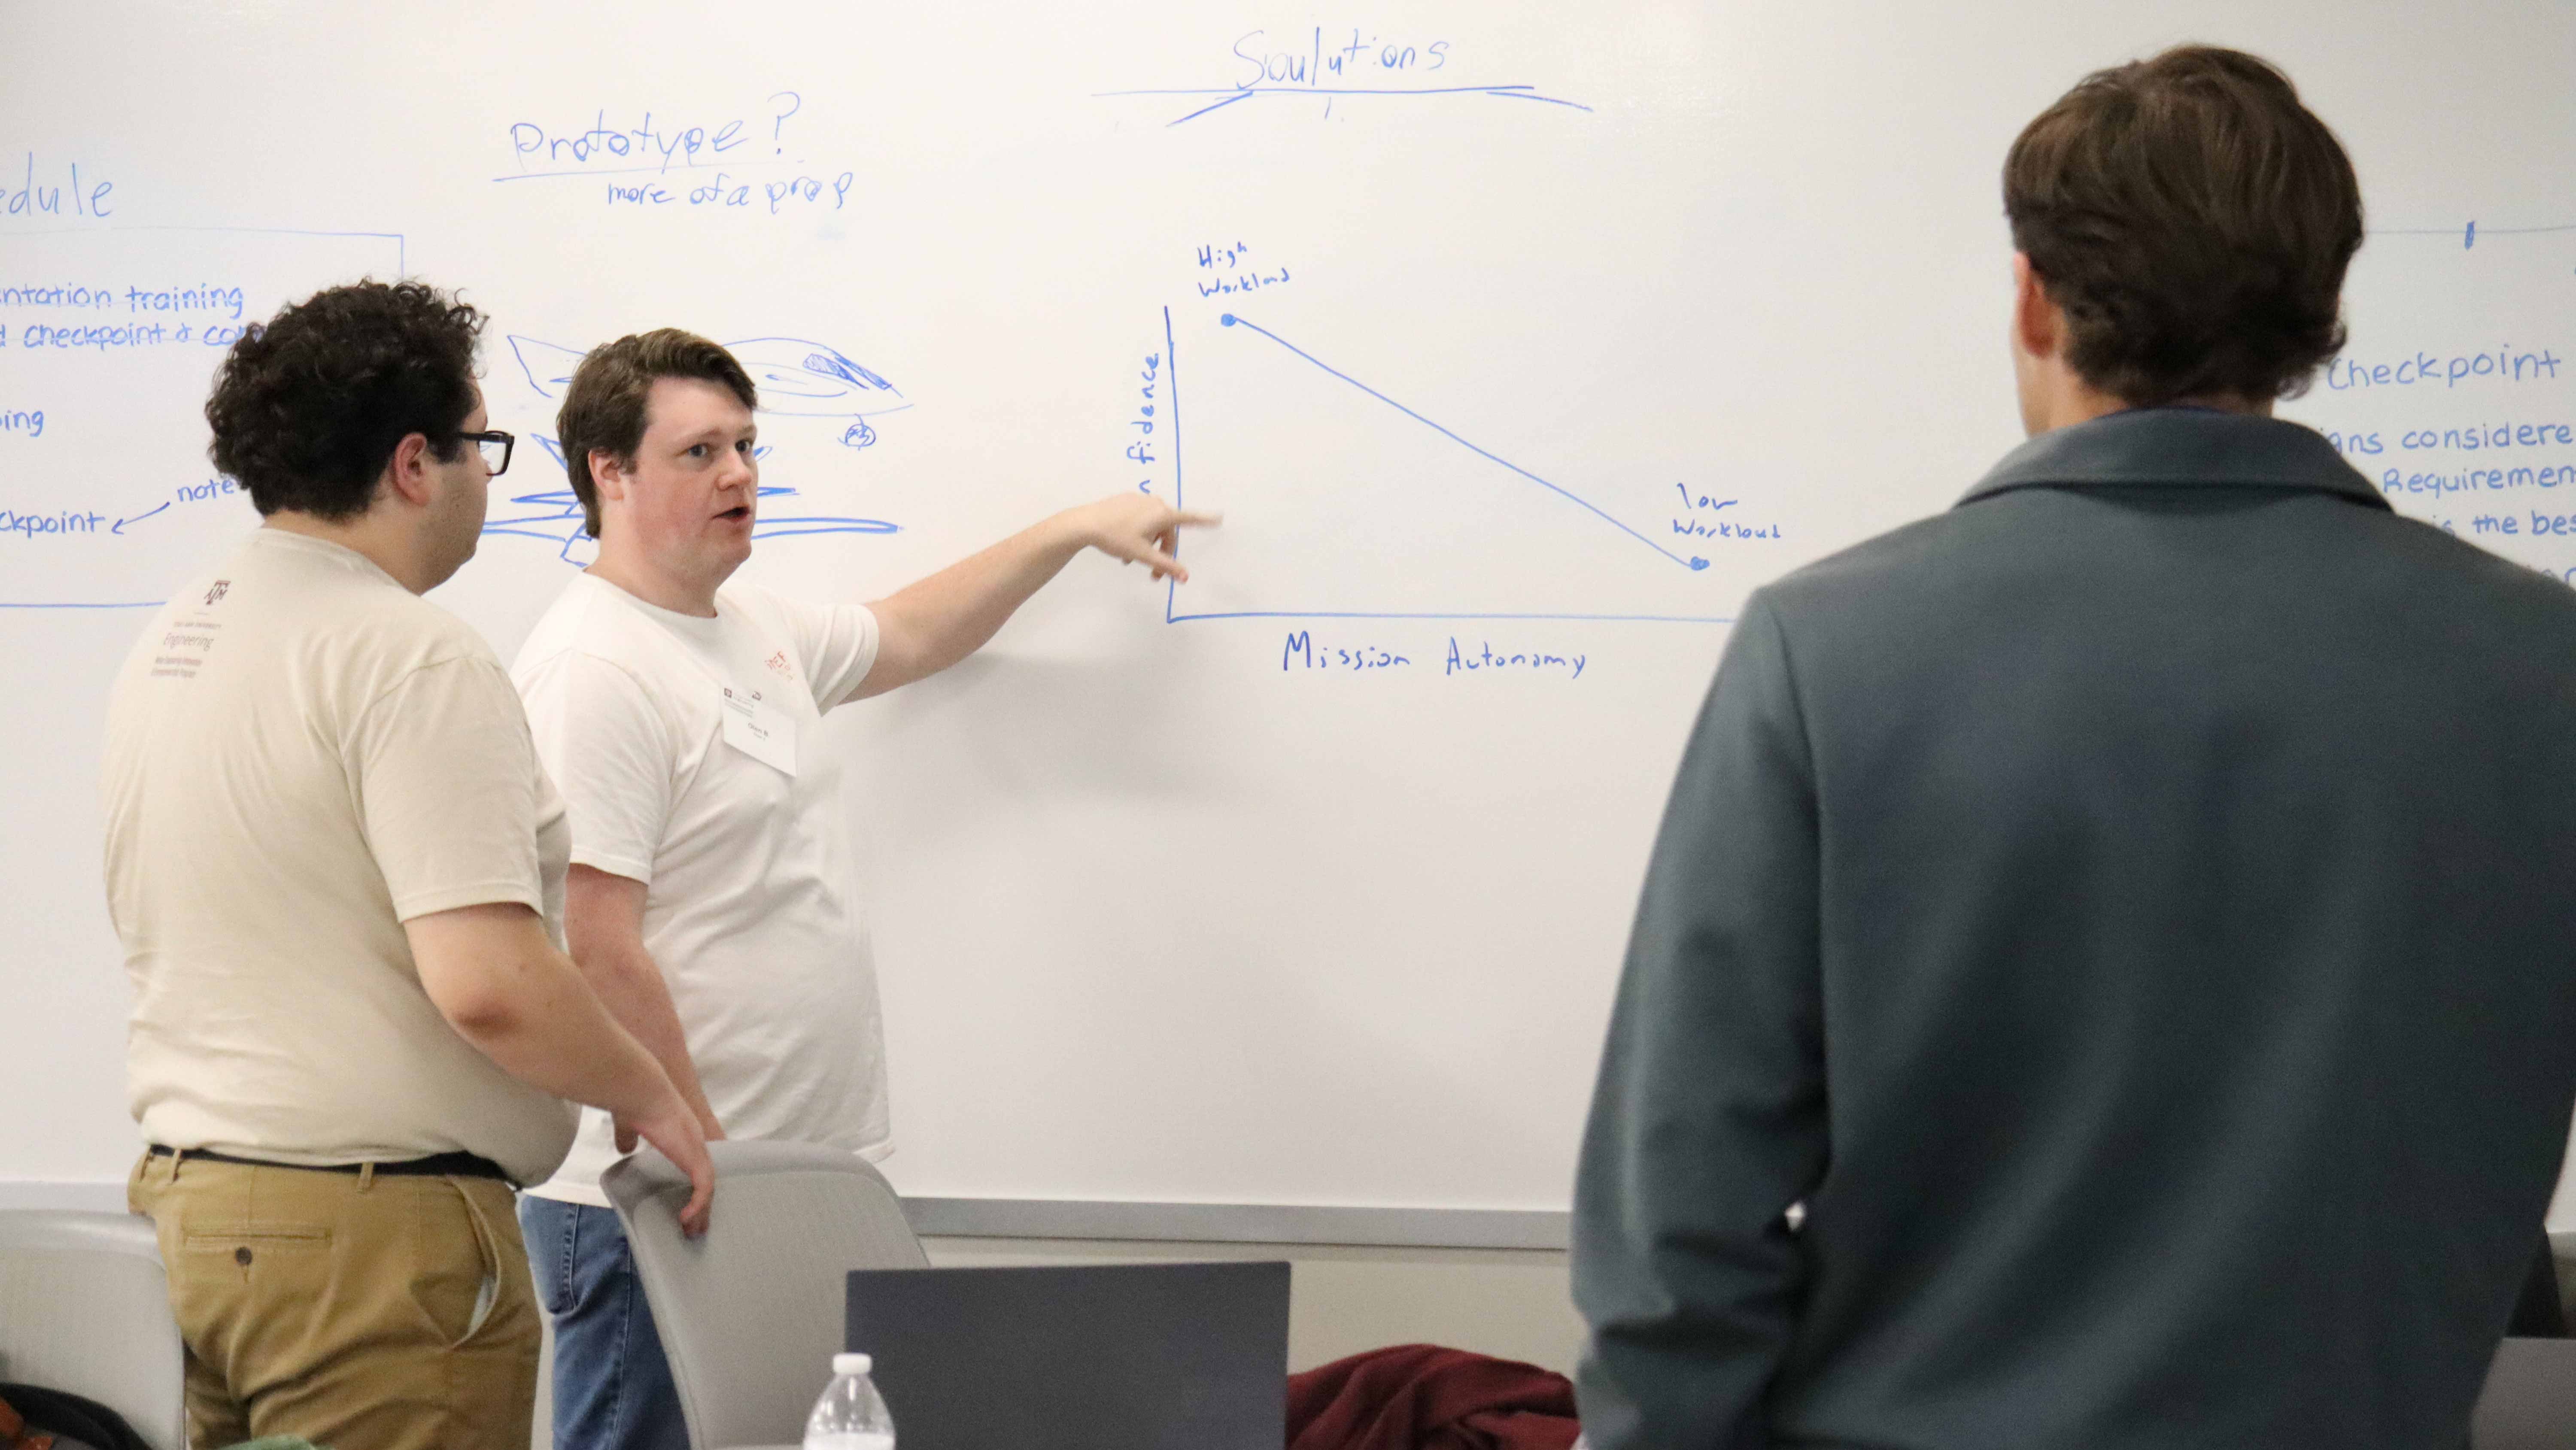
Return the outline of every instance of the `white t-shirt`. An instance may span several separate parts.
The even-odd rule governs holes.
[[[661,610],[587,573],[575,579],[535,627],[513,669],[541,757],[570,805],[572,861],[646,884],[643,941],[663,973],[704,1091],[728,1137],[827,1143],[876,1159],[891,1151],[881,1021],[869,943],[852,896],[856,876],[838,801],[838,769],[819,737],[820,713],[851,698],[875,661],[879,637],[876,617],[861,605],[805,606],[741,584],[720,590],[714,619]],[[605,1207],[597,1177],[617,1156],[607,1115],[587,1110],[574,1151],[539,1195]]]
[[[463,622],[413,595],[363,556],[333,543],[265,527],[155,615],[117,677],[108,708],[103,770],[107,896],[136,997],[128,1038],[129,1105],[150,1142],[304,1164],[400,1160],[465,1149],[495,1161],[522,1183],[552,1174],[573,1138],[571,1107],[507,1075],[449,1026],[421,987],[402,921],[458,907],[516,901],[542,913],[559,943],[568,834],[562,804],[540,769],[517,697],[490,646]]]

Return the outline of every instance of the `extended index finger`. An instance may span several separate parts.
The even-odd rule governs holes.
[[[1176,511],[1172,521],[1174,526],[1187,527],[1211,527],[1221,525],[1223,513],[1215,511]]]
[[[1128,562],[1143,563],[1153,570],[1157,579],[1167,574],[1182,582],[1188,582],[1188,572],[1173,555],[1148,545],[1131,557]]]

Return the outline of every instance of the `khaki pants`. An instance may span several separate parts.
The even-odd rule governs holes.
[[[191,1445],[207,1450],[267,1435],[294,1435],[343,1450],[529,1450],[541,1326],[509,1186],[490,1179],[348,1173],[221,1163],[146,1154],[129,1179],[129,1206],[153,1219],[186,1352],[186,1394]]]

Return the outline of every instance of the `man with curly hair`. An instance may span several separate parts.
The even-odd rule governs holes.
[[[107,894],[135,995],[128,1055],[129,1102],[149,1144],[128,1184],[131,1207],[154,1218],[184,1345],[191,1442],[211,1446],[282,1433],[346,1447],[522,1450],[529,1444],[540,1328],[511,1191],[552,1174],[574,1137],[572,1101],[595,1105],[687,1167],[697,1187],[687,1219],[703,1225],[712,1179],[697,1118],[656,1060],[616,1023],[560,948],[569,832],[505,670],[475,631],[421,598],[475,552],[490,476],[506,467],[511,439],[488,429],[472,366],[481,316],[426,285],[369,282],[326,290],[247,331],[226,357],[207,407],[214,463],[246,488],[265,523],[161,608],[122,668],[109,703],[104,772]]]
[[[1685,756],[1644,889],[1581,1160],[1574,1223],[1575,1295],[1592,1328],[1579,1388],[1593,1450],[2263,1447],[2365,1450],[2458,1446],[2541,1230],[2576,1097],[2576,669],[2576,600],[2563,585],[2398,514],[2322,435],[2269,415],[2343,345],[2338,293],[2364,229],[2354,168],[2279,71],[2241,53],[2191,46],[2091,76],[2033,121],[2010,149],[2002,186],[2015,249],[2010,344],[2028,439],[1950,510],[1790,574],[1746,603]]]

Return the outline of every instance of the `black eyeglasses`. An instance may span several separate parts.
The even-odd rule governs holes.
[[[474,441],[491,477],[506,473],[515,442],[514,435],[505,431],[462,432],[456,436],[462,441]]]

